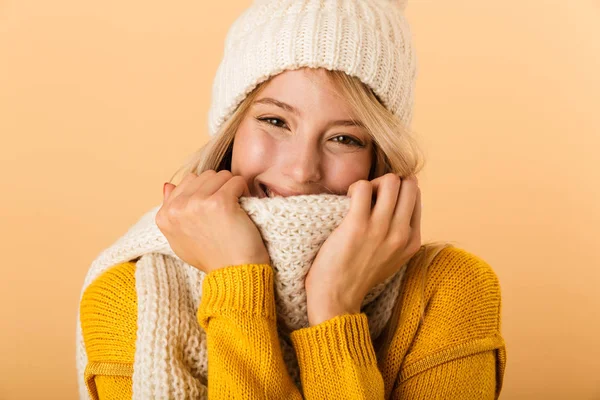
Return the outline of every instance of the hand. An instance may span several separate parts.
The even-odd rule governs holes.
[[[175,254],[187,263],[207,273],[219,268],[233,265],[270,263],[270,259],[257,227],[238,203],[238,197],[250,195],[246,182],[241,176],[233,176],[231,172],[226,170],[219,171],[207,170],[198,175],[190,172],[178,186],[167,183],[165,187],[163,203],[155,218],[156,224],[167,239]]]
[[[421,201],[417,178],[413,176],[402,179],[395,174],[389,173],[371,181],[361,180],[354,183],[349,187],[348,194],[351,198],[349,211],[342,222],[332,233],[322,245],[307,275],[305,283],[309,324],[312,326],[339,315],[347,313],[359,313],[362,302],[371,288],[387,279],[395,273],[420,249],[421,243],[420,233]],[[372,209],[373,189],[376,194],[376,202]]]

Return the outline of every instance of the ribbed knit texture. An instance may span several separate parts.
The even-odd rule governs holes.
[[[89,287],[80,305],[81,319],[82,328],[89,333],[87,340],[90,345],[86,348],[89,360],[85,373],[86,383],[92,392],[96,392],[96,382],[99,388],[112,387],[111,396],[118,398],[131,398],[132,394],[131,380],[124,376],[132,376],[137,325],[137,318],[130,318],[137,314],[137,298],[135,290],[122,290],[126,288],[135,288],[135,263],[124,263],[118,268],[112,268],[105,273],[102,278]],[[110,398],[108,395],[100,398]]]
[[[358,78],[372,89],[384,106],[400,118],[406,127],[410,127],[414,102],[414,92],[417,70],[417,62],[409,25],[403,13],[406,1],[394,0],[257,0],[234,21],[226,36],[223,57],[213,81],[211,105],[209,112],[209,134],[214,135],[246,96],[260,83],[285,70],[309,67],[343,71]]]
[[[206,331],[210,365],[208,379],[211,398],[254,399],[268,398],[275,399],[302,399],[300,393],[294,384],[286,369],[277,333],[273,283],[274,275],[271,266],[267,264],[247,264],[227,267],[213,272],[207,276],[204,282],[203,293],[197,316],[200,324]]]
[[[206,274],[182,261],[172,250],[168,242],[154,222],[158,206],[147,213],[117,241],[94,260],[84,283],[83,291],[104,271],[122,262],[136,261],[135,277],[137,308],[137,326],[133,367],[133,397],[141,399],[156,398],[206,398],[208,374],[208,345],[210,341],[196,317],[202,295],[207,288],[218,294],[206,308],[215,307],[222,311],[222,304],[227,304],[230,310],[239,310],[241,304],[251,304],[257,310],[270,313],[279,322],[276,336],[287,371],[295,385],[301,389],[300,371],[290,335],[292,331],[308,326],[304,280],[321,245],[349,211],[350,197],[337,195],[322,194],[316,195],[268,198],[240,197],[240,205],[253,221],[259,230],[270,256],[272,278],[264,276],[258,282],[256,275],[236,273],[224,280],[228,288],[238,288],[233,293],[217,286],[219,281],[209,281],[203,286]],[[398,266],[398,272],[371,289],[363,301],[361,309],[369,320],[369,334],[373,339],[379,336],[389,319],[398,295],[406,266]],[[92,373],[85,370],[89,357],[79,329],[77,348],[80,396],[86,398],[85,378]],[[275,303],[272,310],[257,302],[253,287],[264,287],[264,279],[273,279]],[[226,269],[221,273],[226,275],[230,270]]]
[[[303,394],[298,390],[287,373],[278,341],[274,310],[273,269],[268,265],[247,264],[216,270],[207,275],[197,317],[207,334],[209,362],[210,366],[208,384],[212,399],[248,398],[293,399],[497,399],[501,389],[506,361],[506,350],[500,331],[501,298],[497,276],[485,261],[461,249],[451,247],[441,251],[430,266],[425,287],[425,298],[421,299],[422,272],[414,268],[407,269],[398,303],[400,326],[389,334],[387,351],[376,357],[376,350],[369,336],[368,321],[364,313],[338,316],[315,326],[295,330],[291,335],[301,371]],[[81,317],[86,347],[91,348],[88,370],[94,369],[86,383],[94,399],[130,399],[133,383],[131,338],[135,336],[136,312],[133,306],[118,306],[128,299],[135,305],[134,262],[126,262],[110,268],[91,284],[84,293],[81,304]],[[424,321],[420,322],[420,302],[425,301],[426,311]]]

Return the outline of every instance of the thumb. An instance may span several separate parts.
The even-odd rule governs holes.
[[[168,182],[167,181],[164,185],[163,190],[163,202],[167,201],[172,191],[176,186]]]

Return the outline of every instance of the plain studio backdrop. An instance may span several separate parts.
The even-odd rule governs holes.
[[[409,0],[407,12],[419,57],[414,126],[429,161],[419,180],[423,195],[423,240],[449,240],[486,260],[499,275],[503,296],[502,329],[507,345],[507,370],[501,399],[600,399],[600,259],[599,252],[600,230],[600,2],[596,0],[443,1],[439,0]],[[75,336],[77,306],[83,279],[92,260],[145,212],[162,201],[162,185],[189,155],[207,140],[207,118],[212,80],[221,57],[225,32],[250,0],[157,2],[153,1],[0,0],[0,169],[2,185],[0,235],[3,254],[0,283],[0,399],[76,399]]]

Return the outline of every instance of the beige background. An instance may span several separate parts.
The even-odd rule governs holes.
[[[600,2],[596,0],[443,1],[412,0],[407,11],[413,28],[420,66],[414,126],[426,149],[429,163],[421,177],[424,239],[447,239],[487,260],[497,271],[503,290],[503,330],[508,348],[508,365],[502,399],[600,399],[600,297],[599,293],[600,181]],[[189,154],[205,141],[211,83],[221,56],[225,30],[250,1],[155,1],[0,0],[0,170],[2,183],[0,237],[4,255],[0,285],[0,399],[76,399],[75,324],[80,288],[89,263],[152,206],[160,204],[162,185]]]

